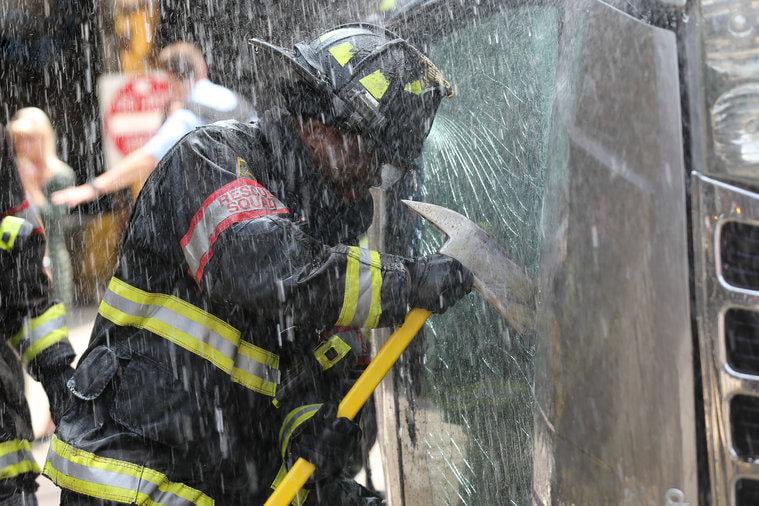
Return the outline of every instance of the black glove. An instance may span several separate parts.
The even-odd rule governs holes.
[[[64,412],[68,402],[72,395],[67,385],[68,380],[74,375],[74,369],[68,365],[51,373],[47,371],[41,376],[40,380],[47,396],[49,401],[51,414],[55,424],[58,425],[60,418]]]
[[[350,461],[352,455],[360,445],[361,431],[359,424],[346,418],[337,418],[337,404],[324,404],[315,415],[300,426],[290,440],[288,447],[288,452],[292,462],[298,457],[304,458],[315,465],[316,469],[312,478],[313,482],[318,482],[328,478],[338,477]]]
[[[435,254],[406,261],[406,265],[411,279],[411,288],[409,303],[411,307],[422,308],[438,314],[442,314],[460,299],[471,291],[473,283],[473,276],[471,272],[453,258],[440,254]]]
[[[332,506],[382,506],[386,504],[382,495],[363,486],[351,479],[339,478],[340,479],[330,480],[317,486],[314,492],[317,499],[316,504],[324,504]]]

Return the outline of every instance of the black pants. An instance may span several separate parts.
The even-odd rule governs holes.
[[[4,499],[0,500],[0,506],[36,506],[39,505],[33,492],[19,491]]]
[[[30,415],[24,394],[24,380],[22,367],[14,351],[4,342],[0,342],[0,443],[18,440],[32,441],[33,435]],[[19,506],[36,505],[34,494],[37,488],[35,473],[24,473],[12,478],[0,480],[0,506]]]

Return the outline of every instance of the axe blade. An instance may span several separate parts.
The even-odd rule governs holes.
[[[473,222],[461,214],[441,206],[415,201],[403,200],[404,204],[427,220],[448,238],[439,252],[457,260],[473,273],[475,280],[474,287],[521,335],[532,335],[534,325],[534,285],[523,269],[511,260],[494,238]]]

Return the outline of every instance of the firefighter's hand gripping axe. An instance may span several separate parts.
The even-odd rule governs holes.
[[[512,328],[524,336],[530,336],[534,329],[534,285],[521,268],[508,258],[496,241],[470,220],[456,212],[440,206],[404,200],[405,204],[426,219],[447,236],[447,240],[441,249],[441,253],[456,259],[473,273],[475,289],[505,318]],[[338,406],[337,416],[353,419],[432,313],[423,309],[412,309],[406,317],[403,325],[392,334]],[[288,506],[315,471],[315,466],[303,458],[299,458],[266,502],[265,506]]]

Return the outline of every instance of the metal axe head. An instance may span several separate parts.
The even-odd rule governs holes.
[[[524,335],[531,335],[534,330],[534,285],[522,268],[513,262],[495,240],[471,220],[456,212],[441,206],[420,202],[403,200],[404,204],[423,217],[448,237],[439,252],[456,259],[473,273],[475,279],[474,288],[506,318],[514,329]]]

